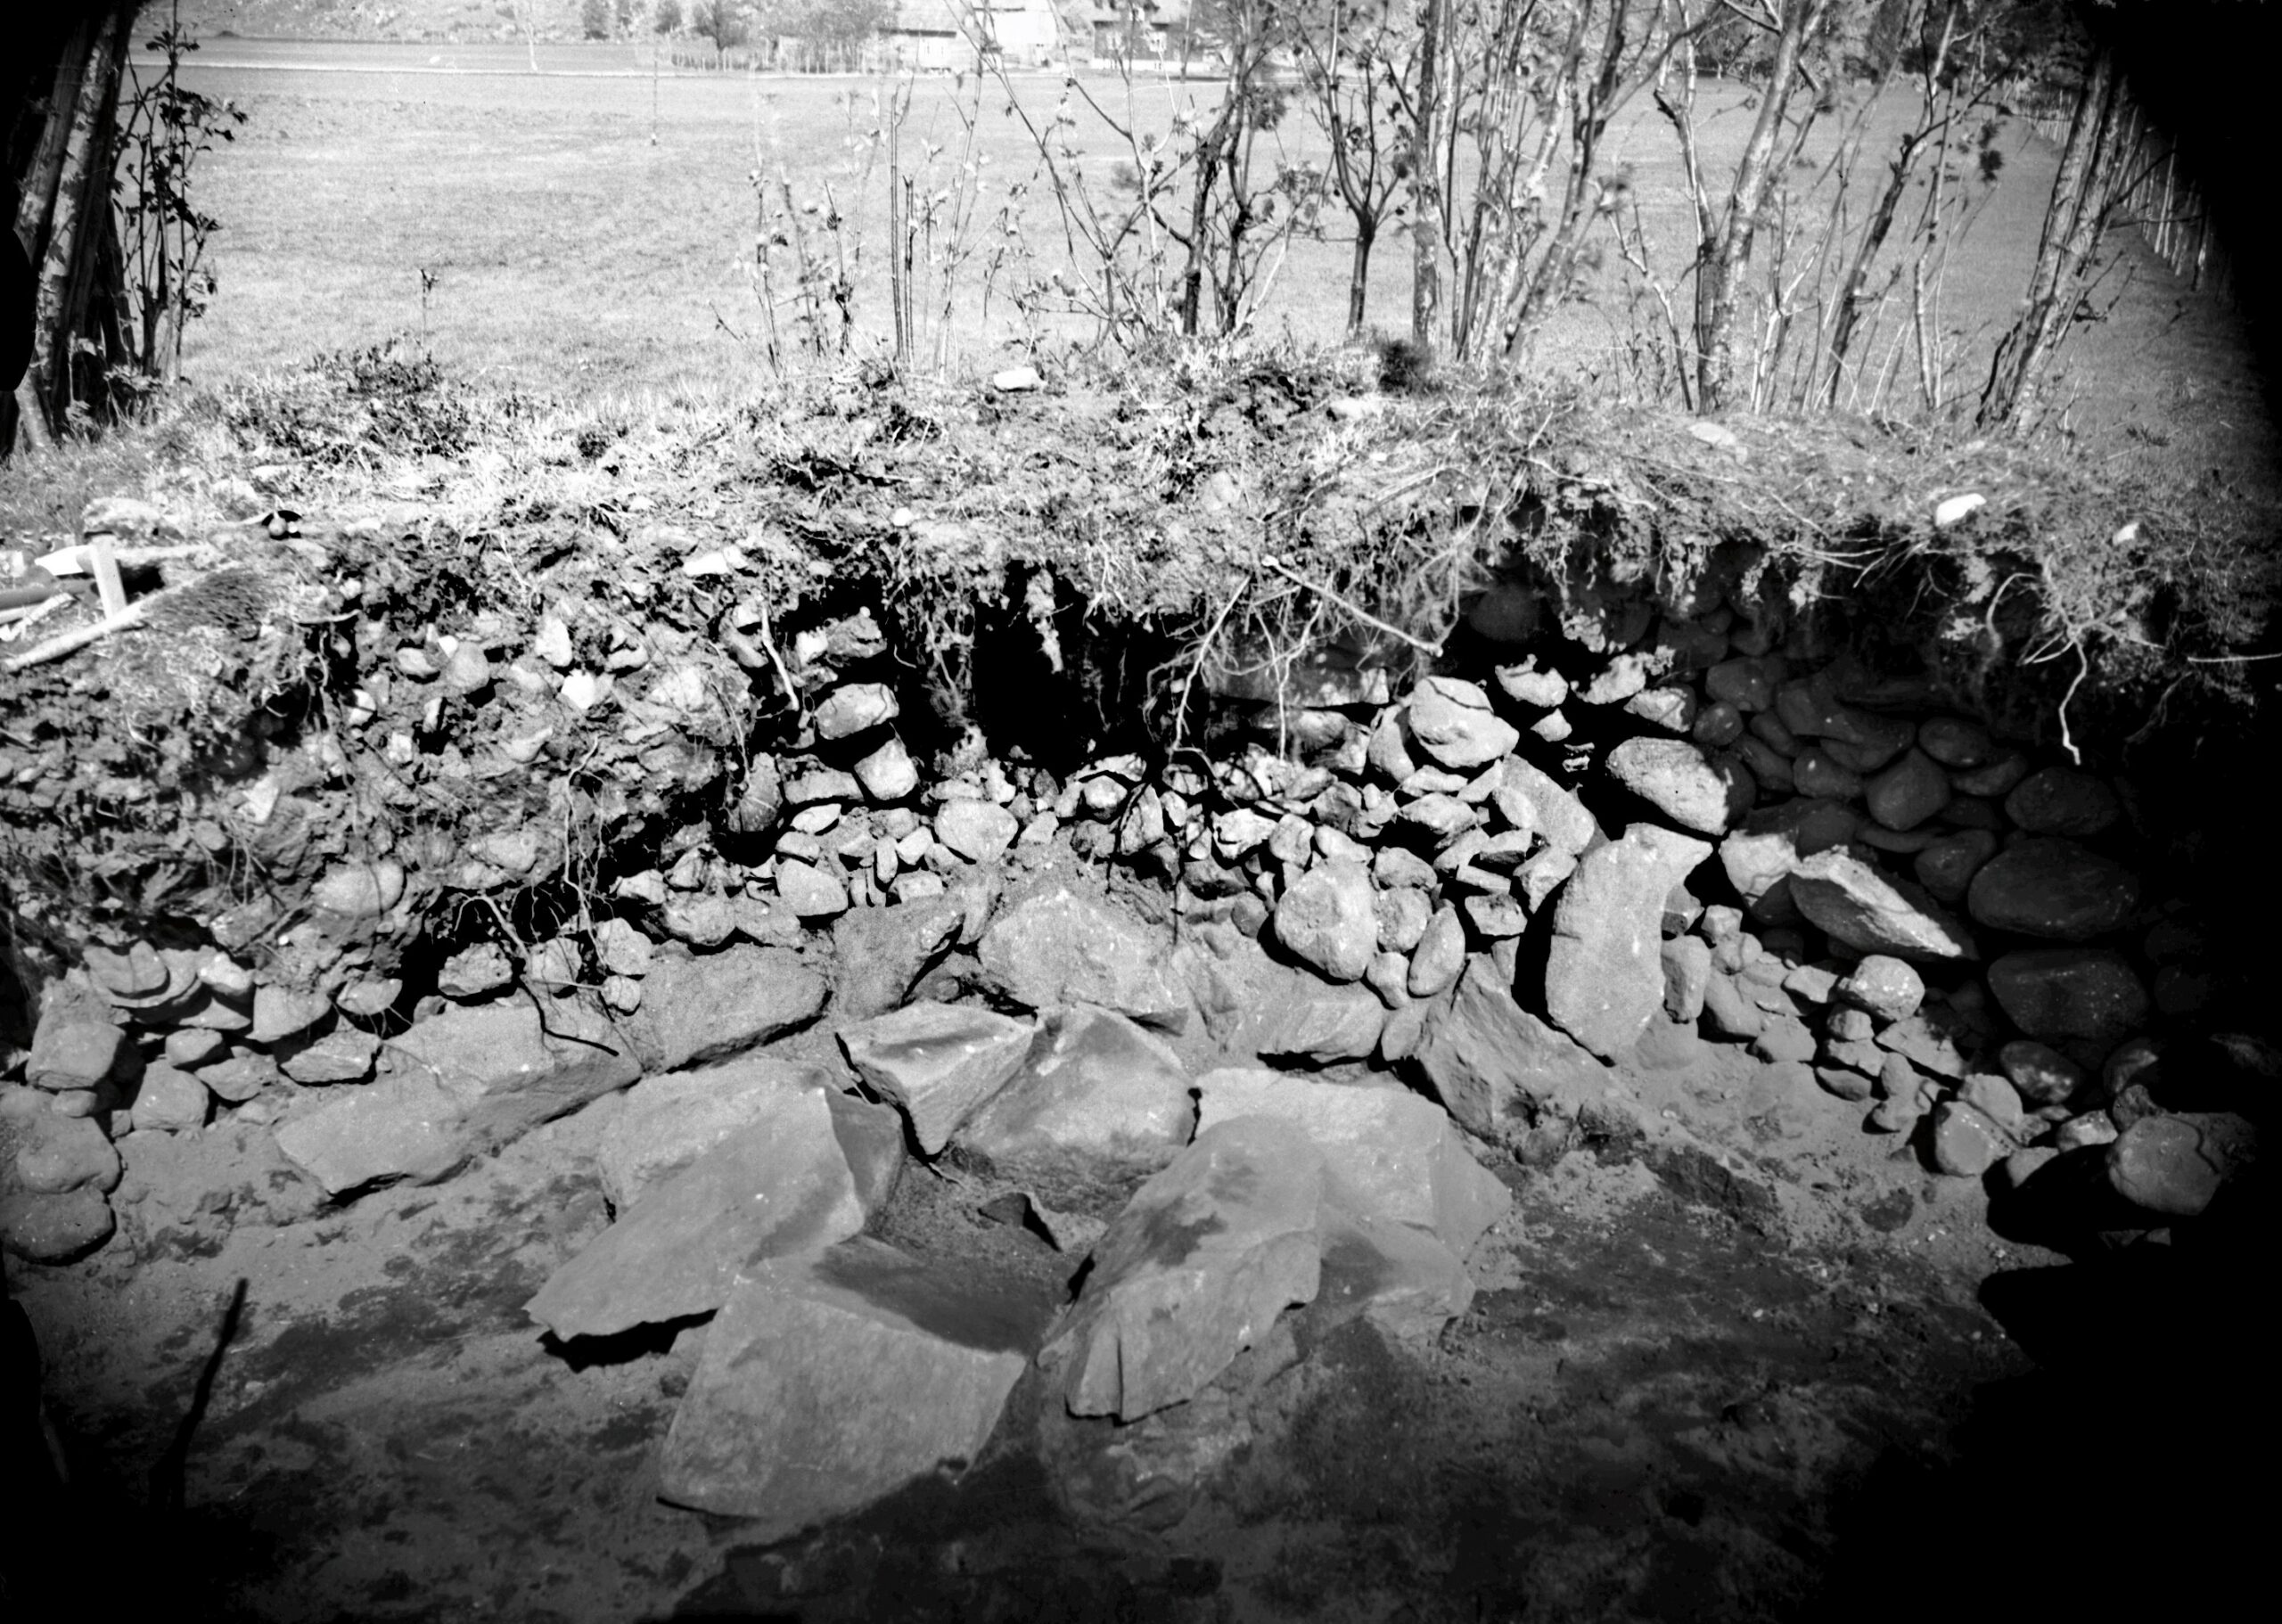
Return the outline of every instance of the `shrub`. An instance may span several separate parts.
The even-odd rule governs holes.
[[[473,443],[476,425],[467,396],[431,357],[401,356],[392,339],[383,344],[322,355],[304,368],[232,391],[226,403],[226,421],[241,439],[324,466],[370,460],[373,455],[456,456]]]

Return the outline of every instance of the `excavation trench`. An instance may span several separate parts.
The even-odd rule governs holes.
[[[69,1483],[40,1495],[11,1587],[78,1582],[124,1535],[139,1559],[104,1583],[193,1618],[1804,1618],[2179,1597],[2180,1562],[2100,1560],[2084,1534],[2130,1504],[2144,1551],[2222,1549],[2250,1530],[2217,1461],[2270,1417],[2246,1361],[2263,1249],[2257,1137],[2278,1069],[2255,946],[2274,874],[2248,800],[2223,789],[2261,736],[2214,705],[2193,731],[2151,726],[2147,674],[2049,658],[2050,607],[1975,582],[2005,548],[1902,547],[1834,590],[1816,556],[1730,536],[1636,548],[1628,504],[1523,496],[1391,522],[1339,560],[1255,548],[1179,606],[1084,567],[1098,523],[1018,556],[908,513],[784,501],[768,524],[409,521],[401,510],[267,511],[228,531],[130,502],[90,511],[89,534],[205,548],[141,643],[22,675],[7,749],[15,1021],[2,1218]],[[1450,579],[1440,621],[1354,585],[1370,547],[1489,528],[1507,536]],[[847,492],[862,459],[776,453],[769,489]],[[1206,525],[1243,498],[1196,477],[1175,506]],[[31,1439],[6,1470],[34,1483],[54,1464]],[[2180,1416],[2144,1398],[2192,1383],[2206,1402]],[[1927,1561],[1965,1545],[2014,1560]]]

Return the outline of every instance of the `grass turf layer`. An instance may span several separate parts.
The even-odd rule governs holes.
[[[145,491],[209,551],[200,568],[234,581],[226,614],[179,617],[1,680],[10,832],[0,871],[19,918],[57,941],[254,906],[280,940],[332,868],[395,862],[411,883],[364,953],[374,974],[466,898],[455,874],[507,885],[517,925],[541,934],[615,873],[669,860],[735,811],[759,757],[800,744],[807,704],[834,675],[821,627],[860,607],[877,612],[907,691],[907,736],[941,749],[1064,691],[1067,749],[1174,741],[1210,692],[1260,694],[1326,647],[1391,673],[1514,656],[1466,622],[1490,587],[1603,647],[1722,605],[1782,635],[1930,665],[1959,705],[2112,761],[2161,722],[2251,708],[2274,578],[2270,506],[2209,479],[2164,483],[1999,442],[1950,442],[1865,421],[1752,419],[1722,428],[1554,388],[1448,381],[1422,394],[1379,395],[1354,351],[1204,350],[1169,365],[1055,378],[1043,392],[899,381],[880,367],[800,380],[766,392],[563,406],[464,388],[431,366],[374,350],[176,404],[132,438],[29,468],[15,527],[85,496],[105,494],[143,458]],[[440,659],[447,639],[484,649],[495,678],[483,693],[447,696],[404,673],[406,651]],[[573,662],[612,691],[576,711],[548,688],[534,651],[551,619],[562,625]],[[978,704],[978,673],[1010,641],[1041,679]],[[267,777],[300,812],[283,828],[245,817],[246,786]],[[281,543],[243,519],[274,507],[305,514],[302,537]],[[1963,494],[1985,498],[1970,518],[1937,528],[1936,506]]]

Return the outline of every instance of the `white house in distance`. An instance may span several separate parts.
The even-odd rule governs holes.
[[[1091,33],[1090,55],[1097,61],[1170,62],[1183,62],[1208,49],[1205,42],[1196,35],[1193,23],[1191,0],[1093,0],[1090,11]]]
[[[901,0],[887,44],[895,66],[953,71],[975,65],[975,38],[991,39],[1010,65],[1035,67],[1063,59],[1061,25],[1049,0]]]

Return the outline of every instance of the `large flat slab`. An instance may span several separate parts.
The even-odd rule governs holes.
[[[963,1464],[977,1457],[1048,1323],[1053,1305],[1033,1287],[997,1278],[978,1267],[924,1264],[878,1241],[862,1236],[824,1250],[764,1261],[743,1277],[708,1334],[701,1365],[669,1431],[661,1469],[661,1496],[676,1505],[758,1520],[763,1538],[776,1538],[863,1505],[946,1464]]]
[[[1423,1096],[1397,1087],[1359,1087],[1322,1082],[1259,1069],[1229,1068],[1210,1072],[1199,1079],[1201,1129],[1245,1116],[1268,1116],[1300,1126],[1324,1157],[1335,1201],[1351,1210],[1411,1226],[1432,1234],[1460,1259],[1511,1204],[1511,1193],[1468,1153],[1447,1111]]]
[[[728,1298],[740,1271],[768,1258],[816,1250],[857,1233],[868,1211],[841,1139],[827,1089],[813,1087],[768,1095],[753,1119],[644,1196],[547,1281],[525,1310],[561,1337],[612,1335],[640,1325],[668,1322],[718,1310]]]
[[[1319,1275],[1318,1208],[1325,1185],[1325,1159],[1297,1125],[1252,1115],[1225,1122],[1201,1135],[1181,1157],[1142,1186],[1098,1244],[1085,1291],[1042,1357],[1060,1381],[1071,1412],[1133,1421],[1192,1397],[1266,1333],[1283,1309],[1314,1299]]]
[[[921,1001],[842,1029],[838,1038],[849,1062],[867,1085],[902,1111],[921,1149],[931,1156],[940,1152],[965,1122],[1014,1078],[1032,1046],[1032,1024],[976,1007]]]
[[[1046,1204],[1063,1210],[1092,1210],[1104,1195],[1113,1210],[1140,1181],[1171,1161],[1188,1142],[1195,1120],[1190,1081],[1178,1057],[1163,1041],[1115,1012],[1081,1006],[1058,1012],[1043,1025],[1014,1077],[956,1135],[960,1147],[986,1158],[998,1176],[1023,1184]]]

